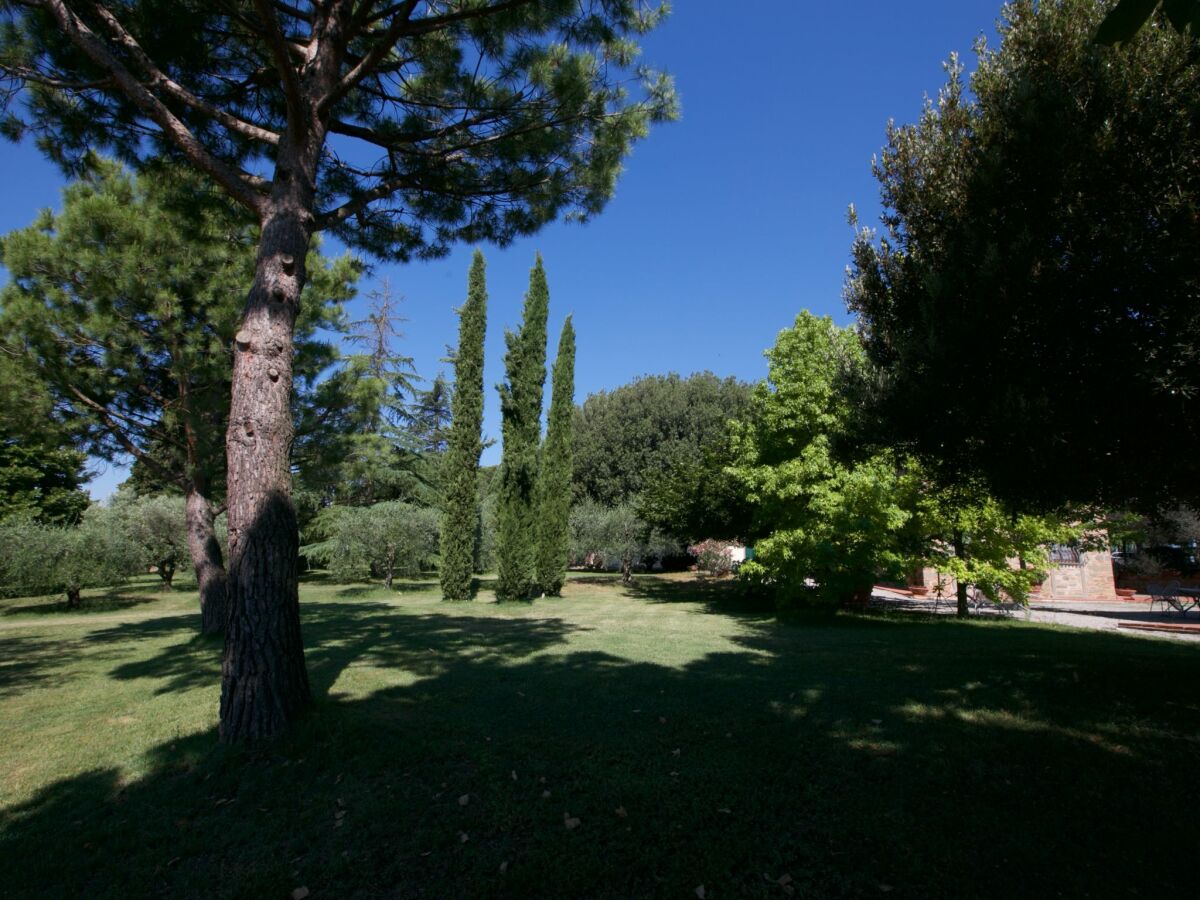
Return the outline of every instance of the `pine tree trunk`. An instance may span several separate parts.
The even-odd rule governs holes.
[[[228,581],[221,550],[214,528],[215,512],[209,498],[194,485],[186,496],[185,515],[189,552],[197,580],[201,612],[201,631],[205,634],[219,634],[224,632],[228,610]]]
[[[968,584],[960,578],[956,580],[957,612],[957,617],[965,617],[969,616],[968,591]],[[955,530],[953,537],[953,546],[956,556],[961,560],[965,559],[965,543],[963,533]]]
[[[271,212],[265,217],[255,276],[242,324],[235,338],[230,415],[227,435],[230,604],[222,669],[220,736],[224,743],[271,738],[281,733],[311,701],[300,629],[298,594],[298,526],[290,494],[291,406],[293,330],[305,277],[304,264],[312,225],[303,191],[286,192],[287,182],[301,180],[296,168],[287,168],[281,158],[276,174],[285,188],[273,199]]]

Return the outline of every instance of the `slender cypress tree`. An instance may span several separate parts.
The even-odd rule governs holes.
[[[451,405],[451,423],[443,469],[444,506],[440,543],[441,562],[440,575],[444,600],[469,600],[472,596],[472,575],[476,529],[478,517],[478,467],[482,444],[484,342],[486,327],[486,301],[485,261],[482,253],[476,249],[470,271],[467,301],[461,309],[458,348],[454,356],[455,383]]]
[[[537,581],[542,592],[549,596],[559,596],[565,579],[569,550],[569,526],[573,453],[574,378],[575,334],[570,315],[564,323],[552,372],[552,390],[547,433],[540,457],[537,529]]]
[[[501,600],[524,600],[532,598],[536,586],[536,499],[541,407],[544,387],[549,294],[540,254],[531,271],[529,289],[525,297],[522,325],[519,332],[506,332],[506,384],[500,386],[503,448],[500,475],[497,542],[498,582],[495,595]]]

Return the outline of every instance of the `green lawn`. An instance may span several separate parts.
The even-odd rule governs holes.
[[[316,707],[286,741],[251,751],[225,751],[215,741],[220,643],[199,638],[190,593],[157,594],[149,583],[68,613],[46,601],[4,601],[0,611],[0,896],[286,898],[302,886],[314,897],[697,897],[751,897],[1195,896],[1200,832],[1200,647],[1150,639],[1040,627],[1017,621],[966,623],[863,616],[789,622],[726,607],[721,587],[678,577],[644,577],[628,593],[607,577],[574,580],[565,598],[518,605],[440,603],[431,583],[404,584],[396,591],[311,580],[302,589],[303,620]]]

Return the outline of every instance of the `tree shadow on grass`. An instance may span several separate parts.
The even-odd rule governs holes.
[[[284,741],[243,751],[217,747],[214,730],[151,748],[151,774],[129,785],[116,769],[99,769],[48,786],[28,803],[0,812],[0,860],[11,897],[63,893],[92,896],[284,896],[303,885],[315,896],[546,897],[692,896],[701,884],[709,896],[812,896],[950,897],[1188,895],[1194,863],[1175,840],[1144,840],[1160,823],[1176,836],[1198,833],[1200,807],[1194,772],[1200,716],[1195,687],[1197,648],[1003,623],[916,622],[855,616],[821,626],[741,622],[732,651],[706,653],[681,666],[668,667],[565,647],[574,626],[556,619],[395,614],[386,604],[306,604],[305,629],[318,704]],[[345,667],[368,661],[408,680],[358,697],[329,695],[330,687]],[[155,668],[115,675],[171,681],[185,675],[159,659]]]
[[[342,672],[354,662],[399,669],[425,678],[440,673],[450,660],[518,659],[560,642],[577,627],[555,618],[526,621],[501,618],[434,614],[407,614],[384,602],[323,603],[310,601],[302,604],[303,625],[310,682],[315,696],[326,694]],[[187,690],[211,684],[220,677],[221,639],[200,635],[176,618],[124,624],[92,634],[93,639],[104,642],[138,640],[176,630],[187,639],[165,647],[147,658],[117,666],[110,674],[117,679],[150,679],[156,681],[155,694]]]
[[[699,603],[709,612],[758,616],[774,616],[774,605],[769,597],[749,591],[744,584],[731,577],[717,578],[703,576],[667,578],[643,575],[636,576],[625,589],[628,594],[636,598],[655,603]]]
[[[78,606],[70,606],[65,599],[35,601],[4,607],[2,615],[7,616],[23,615],[28,616],[82,615],[93,613],[121,611],[151,604],[159,601],[159,597],[131,595],[122,591],[95,596],[85,596]]]

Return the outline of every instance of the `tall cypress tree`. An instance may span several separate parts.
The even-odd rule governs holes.
[[[469,600],[472,595],[472,574],[476,528],[479,513],[477,495],[478,467],[482,444],[484,342],[486,327],[486,301],[485,261],[482,253],[476,249],[470,271],[467,301],[461,309],[458,348],[454,357],[455,383],[451,405],[451,423],[443,469],[444,506],[440,543],[441,561],[440,576],[444,600]]]
[[[552,372],[552,390],[547,435],[542,449],[539,469],[537,533],[537,580],[540,588],[547,596],[559,596],[565,579],[569,550],[569,526],[573,453],[574,376],[575,334],[570,315],[564,323]]]
[[[506,384],[500,386],[503,448],[500,475],[497,541],[498,580],[496,595],[499,600],[525,600],[531,598],[536,587],[536,498],[541,407],[544,387],[549,294],[542,262],[539,254],[530,275],[529,289],[525,297],[522,325],[519,332],[506,332]]]

